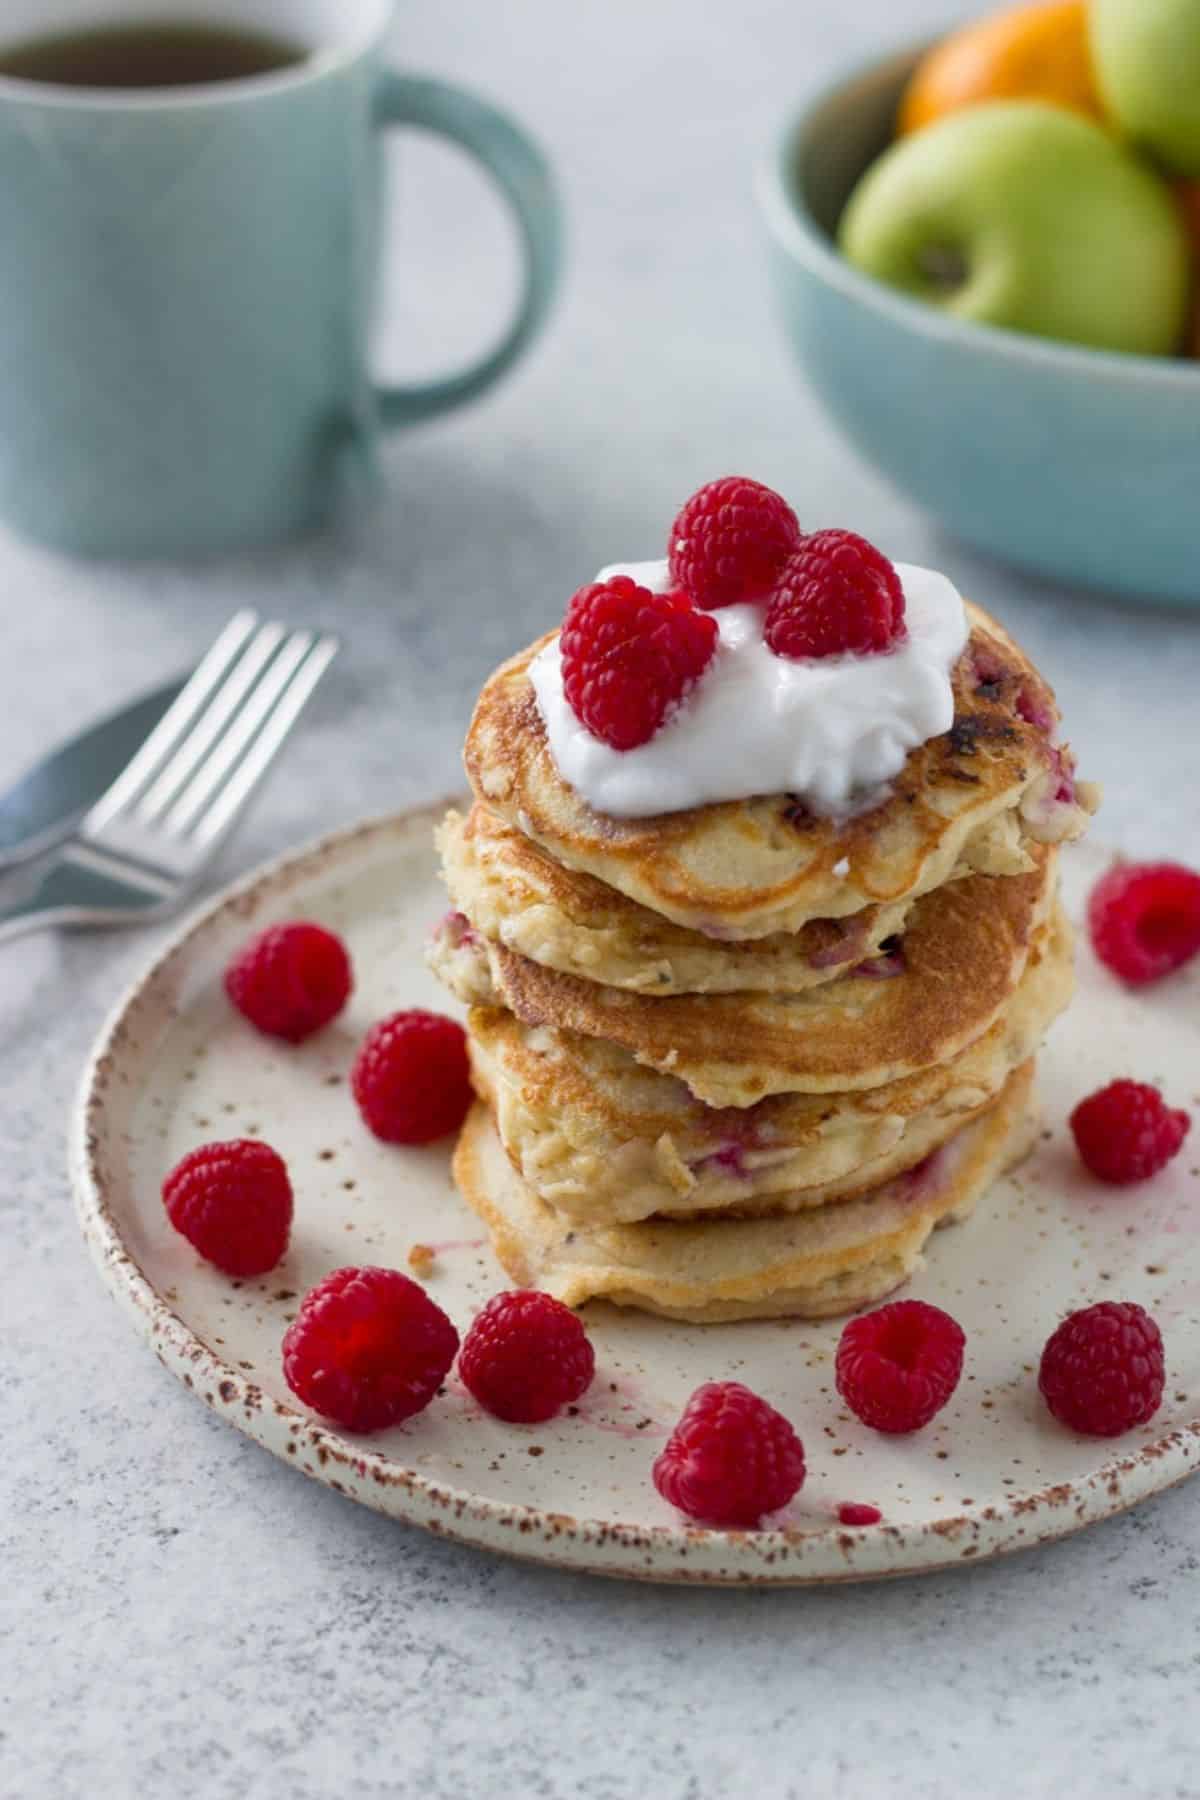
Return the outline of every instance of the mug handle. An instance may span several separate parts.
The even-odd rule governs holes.
[[[475,94],[424,76],[402,75],[385,67],[379,74],[374,106],[379,128],[414,127],[448,138],[473,156],[491,177],[510,206],[519,229],[524,261],[523,289],[514,316],[499,342],[468,368],[446,377],[412,385],[381,385],[376,390],[380,421],[385,428],[404,427],[460,406],[490,387],[527,349],[543,325],[559,280],[563,216],[546,157],[513,120]]]

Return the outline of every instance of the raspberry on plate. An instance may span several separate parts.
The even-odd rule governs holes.
[[[242,1139],[205,1144],[184,1156],[168,1174],[162,1186],[162,1199],[170,1222],[202,1256],[232,1277],[249,1277],[266,1273],[276,1265],[287,1251],[293,1212],[293,1195],[286,1165],[277,1152],[262,1140]]]
[[[362,1117],[373,1134],[384,1142],[408,1145],[428,1144],[459,1129],[473,1100],[465,1032],[454,1019],[422,1009],[408,1009],[379,1020],[366,1034],[351,1071],[351,1087]]]
[[[273,925],[251,939],[230,962],[224,976],[225,991],[236,1009],[262,1032],[297,1044],[328,1023],[343,1009],[353,984],[350,958],[340,938],[319,925],[305,920]]]
[[[959,1324],[940,1308],[912,1299],[894,1302],[850,1321],[842,1332],[836,1356],[835,1373],[838,1392],[852,1412],[866,1425],[887,1434],[904,1434],[923,1428],[946,1404],[959,1384],[966,1338]]]
[[[284,1375],[292,1391],[316,1412],[353,1432],[370,1432],[395,1425],[426,1407],[446,1377],[458,1348],[458,1333],[450,1320],[418,1284],[397,1270],[367,1266],[337,1268],[305,1295],[296,1318],[284,1336],[282,1348]]]
[[[867,1526],[881,1522],[883,1516],[881,1510],[872,1504],[851,1502],[839,1504],[837,1515],[839,1522],[849,1526]]]
[[[1082,1161],[1092,1174],[1111,1185],[1130,1185],[1151,1177],[1167,1165],[1179,1151],[1192,1123],[1185,1110],[1168,1108],[1157,1088],[1128,1079],[1117,1079],[1078,1103],[1068,1120]]]
[[[1165,1378],[1163,1343],[1157,1322],[1135,1302],[1109,1302],[1099,1303],[1072,1313],[1058,1326],[1045,1345],[1040,1363],[1039,1388],[1051,1413],[1062,1424],[1087,1436],[1114,1437],[1148,1421],[1161,1404]]]
[[[1172,972],[1200,952],[1200,874],[1174,862],[1116,864],[1095,885],[1088,901],[1088,922],[1093,945],[1098,958],[1127,985],[1135,986],[1153,982]]]
[[[806,1472],[803,1445],[788,1420],[759,1396],[738,1382],[709,1382],[696,1389],[653,1467],[653,1481],[659,1495],[690,1517],[713,1526],[748,1529],[756,1527],[763,1516],[785,1506],[802,1487]]]
[[[706,611],[767,597],[784,562],[802,539],[795,513],[777,492],[750,478],[731,476],[712,481],[693,494],[678,514],[670,531],[668,552],[671,581]]]
[[[655,594],[625,575],[579,589],[568,605],[560,640],[564,691],[574,714],[593,735],[620,751],[630,750],[652,738],[708,665],[717,647],[717,623],[682,594]]]
[[[888,651],[905,635],[905,600],[898,573],[889,559],[863,538],[849,531],[829,529],[806,536],[779,575],[766,615],[764,634],[768,647],[778,655],[793,658],[814,658],[851,653],[863,655]]]
[[[466,1333],[457,1368],[465,1387],[490,1414],[513,1423],[537,1423],[548,1419],[581,1396],[593,1380],[595,1361],[593,1349],[580,1320],[568,1307],[545,1293],[533,1290],[518,1290],[495,1295],[482,1309]]]

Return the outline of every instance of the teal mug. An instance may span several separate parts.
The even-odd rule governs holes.
[[[372,460],[380,432],[429,418],[471,400],[507,370],[542,327],[557,282],[562,220],[545,158],[514,122],[474,95],[429,79],[395,73],[380,58],[391,10],[387,0],[230,0],[202,9],[190,0],[152,0],[155,25],[258,32],[294,54],[266,72],[189,85],[93,86],[0,73],[0,518],[20,533],[74,552],[121,556],[196,554],[275,540],[322,520]],[[524,286],[500,341],[469,369],[420,386],[377,386],[367,368],[367,341],[379,230],[381,131],[399,125],[448,137],[480,162],[514,212],[524,255]],[[53,32],[78,34],[130,22],[128,11],[105,0],[7,0],[0,30],[0,69],[23,66],[9,48]]]

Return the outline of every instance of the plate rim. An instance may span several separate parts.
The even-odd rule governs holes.
[[[384,844],[464,800],[461,794],[338,826],[257,865],[193,908],[129,981],[110,1009],[88,1053],[70,1115],[67,1159],[78,1221],[102,1281],[163,1365],[208,1407],[287,1464],[358,1503],[456,1542],[542,1565],[622,1579],[711,1586],[822,1586],[916,1575],[1006,1555],[1071,1535],[1175,1485],[1200,1468],[1200,1417],[1115,1457],[1087,1476],[935,1519],[857,1527],[836,1521],[742,1532],[687,1525],[641,1525],[565,1514],[518,1502],[498,1501],[432,1477],[326,1425],[298,1405],[267,1396],[249,1374],[219,1354],[190,1328],[147,1275],[121,1235],[98,1157],[110,1075],[120,1067],[121,1041],[131,1015],[175,964],[220,922],[281,886],[300,885],[326,864],[377,842]]]

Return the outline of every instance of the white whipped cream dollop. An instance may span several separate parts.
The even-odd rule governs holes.
[[[943,574],[917,566],[896,564],[905,597],[907,637],[889,653],[797,660],[775,655],[763,641],[763,607],[739,604],[716,611],[719,644],[705,672],[651,740],[629,751],[618,751],[591,734],[574,714],[564,692],[558,638],[547,644],[530,665],[530,674],[557,770],[594,810],[627,819],[767,794],[790,793],[820,815],[846,815],[874,797],[900,770],[911,750],[949,729],[953,719],[951,672],[970,635],[961,595]],[[664,561],[606,567],[596,579],[624,574],[656,592],[667,592],[670,582]]]

